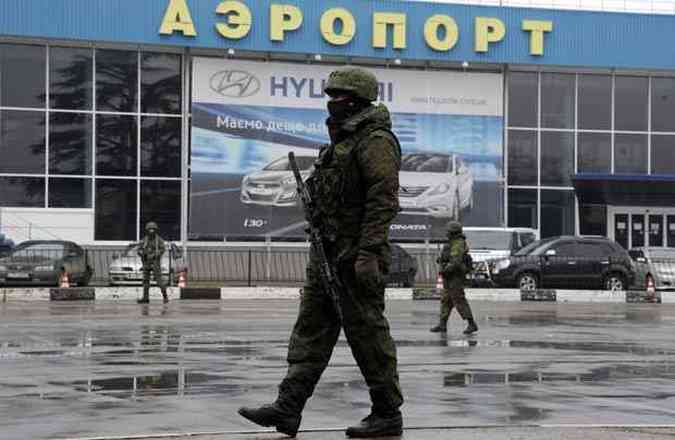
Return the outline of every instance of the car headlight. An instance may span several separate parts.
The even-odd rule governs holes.
[[[284,178],[281,182],[282,186],[288,186],[293,184],[294,182],[295,184],[295,177],[293,176],[289,176],[291,177]]]
[[[443,183],[432,190],[429,194],[430,196],[441,195],[445,194],[450,191],[451,187],[451,185],[447,183]]]
[[[496,274],[503,270],[507,269],[511,264],[511,263],[510,259],[503,259],[505,260],[501,260],[495,261],[492,267],[492,271],[495,275]]]
[[[34,268],[34,271],[37,272],[46,272],[55,270],[53,265],[49,265],[47,266],[38,266]]]

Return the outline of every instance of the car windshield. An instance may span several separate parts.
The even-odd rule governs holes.
[[[465,230],[464,232],[471,250],[510,250],[512,246],[512,239],[513,233],[509,231],[469,231]]]
[[[287,157],[283,157],[271,163],[264,168],[265,171],[291,171],[290,162]],[[310,156],[296,156],[296,162],[299,170],[307,170],[311,168],[315,161],[315,158]]]
[[[124,253],[123,256],[128,257],[136,257],[138,256],[137,251],[139,247],[138,245],[134,245],[127,248]]]
[[[11,254],[12,257],[29,258],[49,258],[56,259],[63,258],[65,251],[65,246],[62,244],[55,244],[41,243],[39,244],[33,244],[17,247]]]
[[[452,172],[452,168],[450,165],[450,156],[443,155],[421,154],[412,154],[402,156],[401,171],[414,172],[432,172],[441,173]]]
[[[546,239],[533,242],[517,251],[515,254],[520,256],[529,255],[538,255],[542,253],[555,238],[549,238],[551,239]]]

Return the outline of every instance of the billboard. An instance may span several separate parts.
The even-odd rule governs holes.
[[[334,66],[233,60],[214,58],[194,58],[193,67],[189,239],[194,240],[242,240],[268,237],[283,238],[304,237],[303,218],[287,158],[288,151],[295,152],[302,174],[309,176],[321,145],[329,142],[325,123],[327,98],[323,93],[323,86]],[[448,220],[456,218],[471,226],[497,226],[503,222],[503,133],[502,74],[372,68],[379,81],[380,99],[392,113],[393,131],[398,135],[403,151],[399,198],[401,211],[390,228],[393,239],[428,239],[442,237]]]

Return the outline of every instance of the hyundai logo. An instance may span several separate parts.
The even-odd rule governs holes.
[[[210,88],[215,92],[225,97],[242,98],[253,96],[260,90],[261,84],[258,78],[248,72],[237,70],[226,70],[215,73],[210,80]]]

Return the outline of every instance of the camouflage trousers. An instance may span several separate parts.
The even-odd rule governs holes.
[[[464,287],[445,287],[441,295],[440,314],[440,322],[443,324],[447,323],[453,308],[456,308],[462,318],[465,320],[473,319],[472,312],[465,295]]]
[[[353,261],[340,264],[339,274],[345,289],[341,296],[344,332],[353,355],[369,389],[373,413],[382,414],[396,410],[403,402],[397,369],[397,360],[395,344],[391,336],[389,324],[385,316],[384,284],[366,287],[357,284]],[[311,397],[316,386],[329,361],[340,334],[341,328],[330,298],[323,290],[317,269],[318,265],[316,258],[312,255],[307,271],[307,282],[304,287],[298,316],[289,343],[287,360],[289,365],[286,376],[280,384],[277,404],[294,413],[301,413],[307,400]]]
[[[154,262],[149,262],[143,265],[143,298],[149,298],[149,292],[151,279],[151,275],[153,276],[163,295],[166,294],[166,284],[163,279],[162,274],[160,261],[152,261]]]

